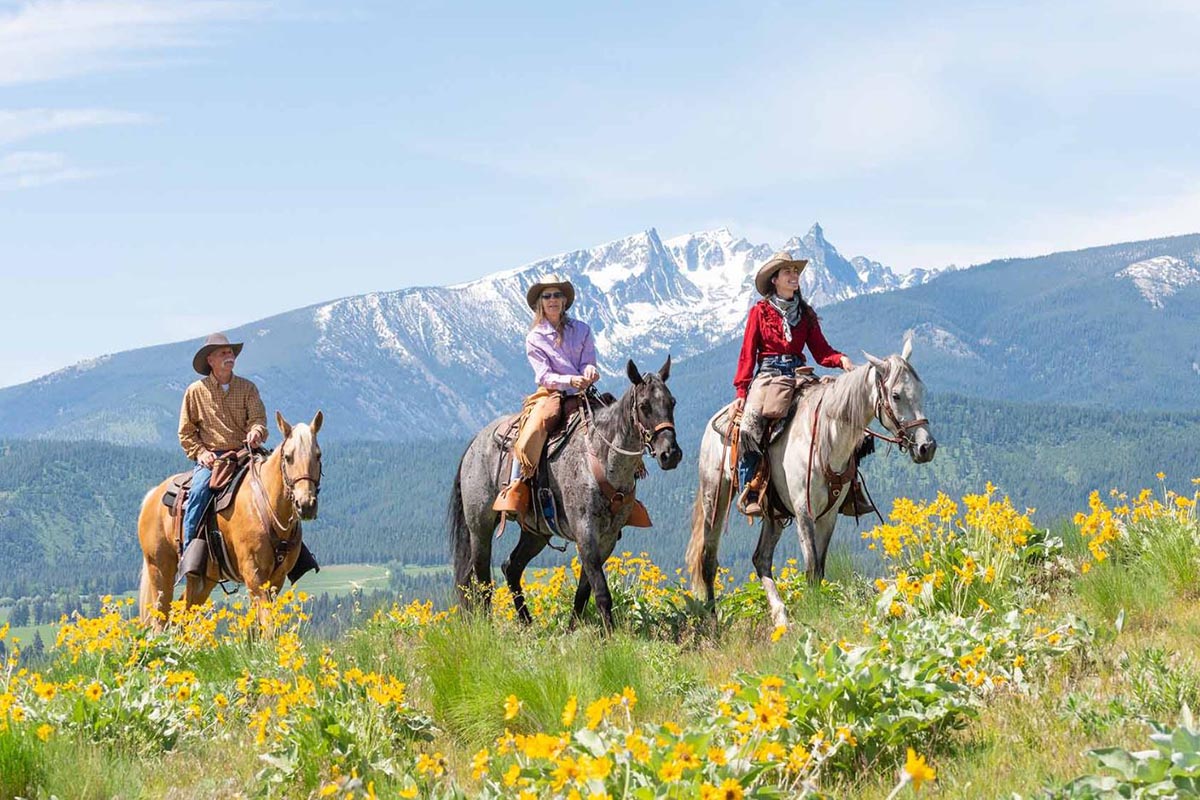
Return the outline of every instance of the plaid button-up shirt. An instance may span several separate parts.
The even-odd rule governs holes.
[[[267,438],[266,413],[257,388],[252,381],[233,375],[228,390],[224,390],[213,375],[208,376],[191,384],[186,390],[181,408],[178,432],[180,442],[188,458],[195,461],[203,450],[218,451],[239,449],[253,429],[258,429],[264,442]]]

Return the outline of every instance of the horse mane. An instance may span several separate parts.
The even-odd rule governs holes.
[[[820,401],[820,425],[826,429],[824,434],[818,434],[821,459],[827,461],[834,441],[849,433],[857,438],[869,423],[874,413],[872,398],[873,383],[871,377],[873,366],[869,363],[864,363],[824,387],[824,391],[818,396]]]
[[[630,427],[629,422],[633,417],[633,406],[636,395],[636,385],[631,384],[616,402],[595,412],[594,417],[595,429],[603,439],[618,445],[618,437],[627,433]],[[601,441],[599,447],[607,450],[608,445]],[[646,375],[644,380],[652,379],[651,375]],[[655,380],[658,375],[652,375]]]

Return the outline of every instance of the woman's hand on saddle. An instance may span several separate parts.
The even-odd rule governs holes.
[[[736,416],[741,414],[744,408],[745,398],[737,397],[734,401],[731,408],[731,413]]]
[[[854,369],[854,365],[851,361],[847,356],[843,355],[841,359],[841,368],[846,371],[850,371]]]
[[[588,380],[582,376],[572,376],[569,380],[569,384],[573,389],[584,390],[589,384]]]
[[[204,450],[198,455],[197,461],[200,465],[208,469],[212,469],[216,459],[216,455],[212,451]]]
[[[583,376],[587,381],[589,386],[597,382],[600,378],[600,374],[595,366],[588,364],[583,371]]]

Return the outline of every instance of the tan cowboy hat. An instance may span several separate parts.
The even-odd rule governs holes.
[[[546,288],[559,288],[565,295],[564,311],[570,308],[575,298],[575,292],[572,282],[561,276],[554,273],[543,278],[531,286],[527,292],[527,303],[532,310],[537,310],[539,297]]]
[[[755,286],[760,295],[767,296],[773,292],[773,287],[771,280],[778,271],[785,267],[796,266],[802,274],[808,263],[808,259],[794,259],[789,251],[779,251],[760,267],[755,278]]]
[[[212,352],[223,347],[231,347],[236,358],[243,349],[243,343],[231,343],[225,335],[220,333],[209,334],[202,347],[196,353],[193,359],[193,367],[196,372],[206,376],[210,374],[211,370],[205,358]]]

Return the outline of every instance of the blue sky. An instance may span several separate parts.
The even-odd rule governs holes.
[[[0,2],[0,338],[0,386],[20,382],[89,356],[193,336],[306,304],[355,293],[457,281],[656,227],[665,237],[724,225],[755,242],[779,243],[818,220],[843,254],[868,256],[900,269],[958,264],[1200,230],[1200,6],[1192,2],[1084,3],[866,3],[651,4],[99,0]]]

